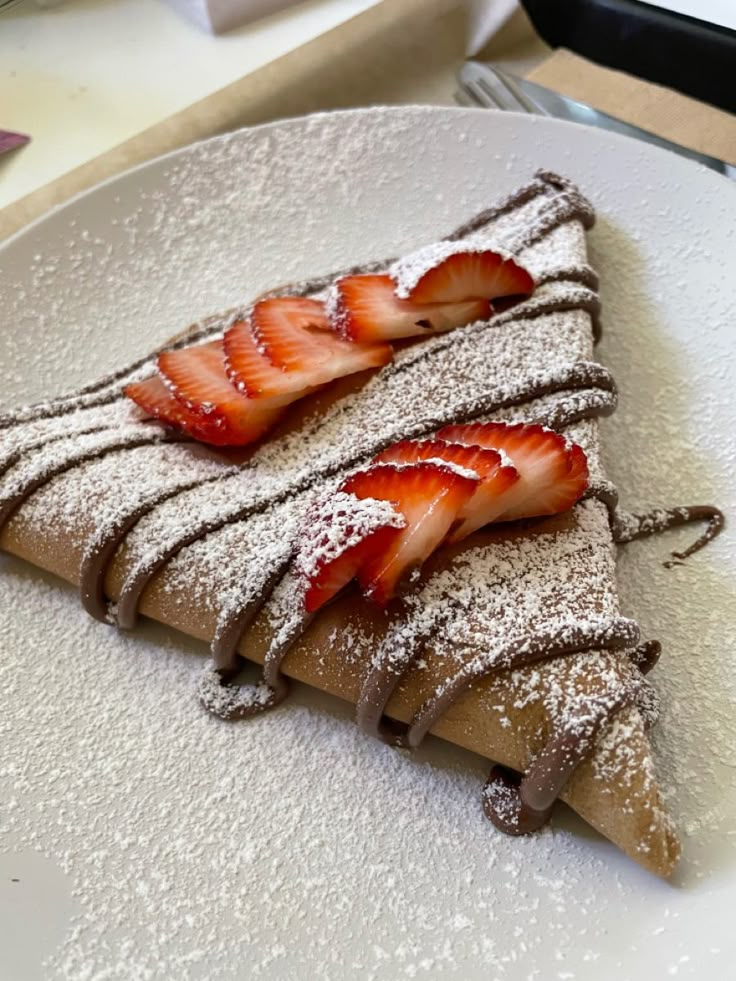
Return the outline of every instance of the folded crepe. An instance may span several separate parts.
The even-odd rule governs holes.
[[[518,783],[495,768],[482,797],[494,824],[518,834],[541,824],[557,795],[637,862],[658,875],[669,876],[681,852],[676,832],[664,806],[646,729],[656,717],[656,695],[641,671],[654,661],[655,645],[642,643],[636,624],[621,615],[616,592],[614,538],[633,538],[643,527],[616,519],[616,496],[601,467],[597,417],[615,409],[615,387],[609,373],[593,360],[599,310],[596,275],[586,261],[585,229],[594,221],[591,206],[567,180],[542,172],[515,194],[450,235],[458,241],[481,230],[520,258],[537,283],[533,296],[478,323],[404,347],[382,370],[344,379],[295,406],[276,431],[254,449],[235,453],[177,440],[163,426],[142,416],[121,393],[123,383],[152,374],[154,355],[68,397],[21,409],[0,421],[0,547],[79,585],[88,612],[126,629],[134,626],[138,612],[212,643],[213,661],[203,673],[199,696],[207,707],[226,718],[250,715],[280,702],[289,676],[359,704],[358,718],[368,731],[415,746],[428,731],[526,776],[525,808],[520,813]],[[533,420],[558,429],[585,449],[591,475],[589,495],[572,510],[552,518],[494,526],[434,555],[402,602],[383,611],[348,589],[301,630],[292,559],[305,511],[354,468],[397,439],[428,435],[447,423],[471,420]],[[173,346],[220,335],[239,310],[190,327]],[[246,686],[231,681],[240,657],[268,665],[263,680]],[[320,296],[333,275],[277,291]]]

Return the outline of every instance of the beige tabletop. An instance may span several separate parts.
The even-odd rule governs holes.
[[[386,0],[356,18],[188,107],[0,211],[0,241],[67,198],[131,166],[194,141],[239,127],[322,110],[384,104],[454,104],[454,73],[467,55],[490,61],[680,143],[727,160],[736,162],[736,117],[666,89],[599,67],[562,49],[553,53],[535,34],[525,14],[518,9],[482,49],[469,50],[475,24],[473,5],[454,0]]]

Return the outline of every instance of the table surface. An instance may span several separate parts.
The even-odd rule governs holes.
[[[0,159],[0,209],[185,107],[257,69],[375,5],[380,0],[312,0],[217,38],[204,32],[160,0],[118,0],[114,3],[100,3],[95,0],[69,0],[59,8],[43,10],[28,0],[0,13],[0,128],[30,133],[33,143]]]

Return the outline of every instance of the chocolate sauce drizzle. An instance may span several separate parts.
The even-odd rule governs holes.
[[[683,564],[684,560],[703,548],[719,534],[724,525],[725,519],[721,510],[709,505],[678,506],[670,509],[654,509],[645,513],[616,512],[613,528],[613,536],[615,541],[622,544],[694,522],[707,521],[706,530],[685,550],[671,552],[672,559],[662,562],[666,569]]]
[[[549,658],[596,650],[625,650],[639,671],[633,680],[606,695],[590,697],[548,739],[522,780],[494,767],[483,792],[483,806],[490,819],[504,831],[518,835],[541,827],[574,769],[591,752],[602,726],[618,711],[637,702],[644,710],[651,700],[642,677],[660,655],[658,642],[639,643],[639,631],[633,621],[619,618],[591,628],[575,623],[555,633],[535,633],[497,651],[468,651],[469,659],[456,674],[444,682],[402,731],[383,717],[388,700],[422,649],[423,640],[390,659],[377,656],[363,684],[357,708],[358,723],[368,732],[410,747],[417,746],[446,709],[477,679]],[[269,493],[233,507],[216,518],[195,522],[152,558],[130,569],[115,607],[105,596],[105,577],[110,564],[123,541],[140,520],[162,504],[190,490],[257,466],[257,459],[214,476],[184,481],[148,496],[97,533],[87,547],[81,567],[80,592],[84,608],[95,618],[127,629],[135,625],[141,595],[158,571],[184,548],[222,527],[248,518],[363,463],[397,439],[426,436],[451,421],[468,421],[554,393],[560,397],[534,420],[559,430],[581,419],[610,414],[616,407],[616,388],[610,373],[596,362],[579,362],[551,375],[529,377],[519,390],[502,398],[489,395],[465,402],[352,450]],[[213,659],[202,673],[198,688],[201,704],[223,719],[254,716],[279,704],[288,694],[288,684],[281,672],[282,661],[312,620],[306,615],[275,641],[266,654],[261,682],[249,685],[232,684],[243,663],[237,651],[243,636],[267,600],[293,572],[288,555],[271,569],[261,592],[220,613],[212,646]],[[152,369],[158,354],[219,335],[242,310],[235,309],[192,326],[174,342],[68,395],[0,417],[0,430],[121,400],[121,384]],[[557,192],[540,218],[507,242],[513,252],[530,247],[565,222],[577,219],[588,229],[594,222],[594,210],[573,184],[549,172],[539,171],[535,179],[497,206],[480,213],[446,237],[457,241],[552,189]],[[682,561],[715,537],[724,525],[722,512],[707,506],[654,511],[645,516],[620,513],[616,489],[607,482],[590,486],[586,496],[598,499],[608,507],[614,540],[622,543],[693,521],[708,521],[708,528],[690,548],[672,555]],[[564,296],[541,293],[497,314],[482,329],[564,310],[582,310],[589,313],[595,340],[600,337],[598,279],[589,265],[547,270],[536,285],[564,282],[572,284]],[[73,450],[48,467],[17,482],[0,502],[0,529],[28,497],[54,477],[106,454],[182,437],[149,422],[122,436],[110,428],[111,438],[90,449]],[[463,330],[433,338],[405,352],[406,356],[383,369],[383,377],[404,372],[412,365],[459,342]],[[384,270],[394,259],[386,259],[291,285],[265,295],[306,295],[323,291],[340,275]],[[13,469],[26,454],[67,437],[55,434],[29,442],[0,461],[0,478]],[[104,432],[107,427],[91,423],[87,429],[76,429],[74,436]]]
[[[539,632],[514,641],[505,648],[493,651],[468,651],[472,655],[453,676],[446,680],[424,705],[419,708],[409,726],[406,736],[406,744],[411,748],[416,748],[439,718],[474,682],[500,671],[517,669],[551,657],[562,656],[592,650],[624,650],[635,647],[639,640],[639,629],[634,621],[623,618],[617,618],[600,626],[586,627],[576,624],[565,625],[552,632]]]
[[[600,481],[590,484],[584,495],[583,500],[595,498],[604,503],[608,510],[613,540],[618,544],[624,544],[692,523],[706,521],[706,530],[685,550],[671,552],[672,559],[663,562],[665,569],[684,564],[684,560],[702,549],[718,535],[724,527],[725,519],[723,512],[716,507],[709,505],[680,506],[667,509],[655,508],[643,513],[631,513],[620,509],[617,489],[610,481]]]
[[[613,715],[635,702],[637,689],[636,683],[628,682],[612,692],[604,695],[589,696],[580,710],[569,718],[555,731],[522,777],[502,766],[493,766],[482,792],[483,812],[499,830],[512,835],[524,835],[538,830],[548,821],[555,803],[576,768],[592,753],[601,730]]]
[[[399,733],[394,722],[384,716],[387,704],[408,670],[424,652],[431,637],[418,635],[411,645],[397,645],[397,640],[390,635],[374,657],[360,694],[357,709],[358,722],[365,731],[392,744],[415,749],[450,705],[478,680],[499,672],[515,670],[546,659],[593,649],[627,649],[637,667],[644,663],[656,663],[657,641],[647,646],[652,652],[645,657],[636,646],[639,640],[638,626],[631,620],[619,618],[594,627],[585,628],[578,624],[561,625],[554,634],[540,632],[517,639],[505,648],[489,652],[464,646],[463,652],[468,657],[456,675],[446,680],[433,697],[420,708],[407,728]]]
[[[109,439],[101,446],[73,451],[57,463],[44,469],[38,474],[30,473],[26,479],[19,480],[0,500],[0,530],[19,507],[35,492],[55,477],[67,472],[73,468],[100,458],[110,453],[165,442],[183,441],[184,437],[175,433],[159,429],[153,432],[142,426],[141,431],[129,433]]]
[[[212,658],[216,671],[220,674],[222,679],[233,677],[239,672],[242,662],[238,650],[241,640],[279,583],[287,573],[293,557],[293,549],[269,571],[266,581],[258,594],[248,598],[244,604],[222,611],[217,623],[211,647]],[[280,676],[274,688],[279,689],[286,681]],[[304,619],[305,629],[309,620]]]
[[[85,610],[93,617],[101,622],[116,623],[114,605],[109,602],[105,594],[105,580],[108,568],[122,542],[135,525],[146,515],[167,501],[193,488],[224,479],[227,474],[218,474],[208,478],[201,478],[180,482],[165,490],[160,490],[148,496],[129,511],[118,516],[109,526],[98,529],[93,539],[87,544],[80,570],[80,599]]]

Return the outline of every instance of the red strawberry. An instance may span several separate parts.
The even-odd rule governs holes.
[[[475,298],[483,298],[491,301],[499,297],[527,295],[535,288],[532,276],[512,258],[490,250],[478,251],[458,251],[451,254],[425,272],[408,291],[408,298],[414,303],[456,303]]]
[[[284,411],[282,400],[251,399],[238,392],[230,382],[225,371],[223,342],[219,340],[160,354],[158,361],[158,369],[165,383],[179,402],[190,412],[199,416],[202,434],[196,438],[217,445],[245,445],[261,437],[277,420]]]
[[[508,508],[500,515],[501,521],[559,513],[572,507],[580,498],[587,486],[588,470],[584,451],[576,444],[570,444],[559,434],[536,424],[479,423],[466,425],[453,425],[443,428],[438,435],[442,439],[503,451],[520,475],[520,479],[508,491]]]
[[[279,398],[286,404],[305,395],[316,386],[313,382],[314,373],[307,371],[286,371],[274,365],[258,347],[249,323],[243,320],[237,320],[226,332],[223,339],[226,372],[232,384],[242,393],[252,398]]]
[[[405,524],[403,517],[386,501],[360,500],[351,495],[338,492],[325,502],[325,507],[309,513],[304,528],[304,538],[296,564],[308,581],[303,602],[308,613],[314,612],[330,600],[355,577],[358,571],[372,556],[386,552]]]
[[[296,297],[283,297],[260,301],[256,304],[251,315],[252,331],[257,343],[273,364],[287,372],[297,372],[310,380],[309,385],[321,384],[346,375],[387,364],[393,358],[393,351],[389,344],[355,344],[345,340],[332,331],[324,304],[314,300]]]
[[[407,337],[445,332],[476,321],[488,319],[492,311],[488,301],[475,299],[459,303],[441,304],[419,304],[412,301],[399,299],[396,295],[394,281],[387,275],[357,275],[341,278],[335,285],[335,292],[333,324],[336,330],[353,341],[366,342],[381,340],[393,340]]]
[[[447,544],[453,544],[461,540],[474,531],[498,519],[508,507],[510,500],[510,491],[519,480],[519,475],[514,467],[504,463],[499,453],[494,450],[436,439],[416,442],[404,440],[385,450],[375,458],[374,463],[390,463],[408,464],[422,460],[447,463],[475,473],[479,479],[478,487],[472,497],[461,509],[447,539]]]
[[[473,495],[478,485],[479,479],[463,475],[443,465],[421,462],[410,466],[377,465],[353,475],[344,483],[342,490],[361,499],[372,498],[391,502],[394,508],[404,516],[406,525],[387,547],[366,560],[358,570],[358,580],[366,595],[383,607],[395,594],[398,586],[415,572],[444,539],[461,509]]]
[[[177,400],[158,376],[154,376],[142,381],[128,384],[124,389],[124,394],[131,399],[149,415],[169,425],[194,435],[192,430],[197,428],[202,422],[202,417],[186,408],[182,403]]]
[[[304,601],[306,611],[310,613],[319,609],[331,599],[355,577],[359,569],[375,554],[381,554],[389,548],[400,533],[400,529],[389,526],[384,526],[374,531],[343,552],[330,562],[318,567],[309,582]]]
[[[372,460],[372,464],[392,463],[405,465],[421,462],[445,463],[454,468],[470,471],[483,480],[492,474],[499,466],[501,458],[497,452],[476,446],[453,443],[438,439],[419,440],[401,440],[381,452]]]

